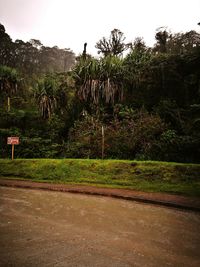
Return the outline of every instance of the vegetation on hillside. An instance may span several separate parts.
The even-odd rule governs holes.
[[[83,55],[79,55],[76,59],[74,53],[69,49],[52,48],[43,46],[39,40],[31,40],[27,43],[20,40],[13,41],[6,32],[4,26],[0,24],[0,135],[1,157],[6,158],[10,157],[10,148],[6,143],[7,136],[20,136],[20,145],[15,148],[15,156],[21,158],[63,158],[67,157],[84,158],[102,158],[102,126],[104,130],[104,158],[172,161],[200,163],[200,34],[194,31],[183,33],[173,33],[161,28],[155,35],[155,45],[148,48],[142,38],[136,38],[134,42],[126,43],[124,34],[119,29],[114,29],[108,38],[104,37],[95,44],[101,57],[95,58],[87,53],[85,43]],[[126,49],[126,55],[123,54]]]

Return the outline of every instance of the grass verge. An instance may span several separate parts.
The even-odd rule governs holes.
[[[13,161],[10,160],[0,159],[0,178],[21,179],[43,182],[90,185],[102,187],[124,188],[150,192],[165,192],[175,194],[180,194],[190,196],[196,196],[200,197],[200,164],[186,164],[148,161],[110,160],[73,159],[17,159]]]

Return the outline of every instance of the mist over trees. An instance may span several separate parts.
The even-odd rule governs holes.
[[[56,47],[44,47],[39,40],[32,39],[28,43],[21,40],[12,41],[2,24],[0,26],[0,141],[2,149],[2,157],[8,157],[10,152],[6,142],[7,136],[15,135],[20,137],[21,143],[16,149],[16,157],[66,157],[101,158],[102,136],[102,125],[105,133],[104,142],[104,158],[113,158],[186,162],[200,162],[200,34],[194,31],[183,33],[173,33],[164,28],[159,28],[155,34],[155,46],[147,47],[143,38],[138,37],[132,42],[127,42],[123,33],[117,29],[112,30],[108,38],[102,37],[95,45],[101,57],[95,58],[86,51],[86,44],[82,55],[77,56],[69,49],[60,49]]]
[[[0,23],[0,65],[5,65],[14,68],[18,69],[24,75],[28,75],[30,76],[44,74],[48,72],[66,72],[71,69],[75,62],[75,55],[69,48],[63,49],[59,49],[57,46],[51,47],[44,46],[39,40],[31,39],[28,43],[21,40],[12,41],[11,37],[7,34],[4,26]]]

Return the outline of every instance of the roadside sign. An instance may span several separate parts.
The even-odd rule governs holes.
[[[7,139],[7,143],[8,145],[12,145],[12,161],[14,158],[14,145],[19,145],[19,137],[8,137]]]
[[[7,140],[7,144],[12,145],[18,145],[19,143],[19,137],[8,137]]]

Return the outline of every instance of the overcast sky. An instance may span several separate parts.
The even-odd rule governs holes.
[[[110,31],[115,28],[119,29],[124,33],[127,43],[134,40],[137,37],[143,37],[147,45],[153,45],[155,33],[158,27],[166,26],[173,32],[185,32],[191,30],[195,30],[199,32],[200,28],[197,24],[200,20],[200,0],[119,0],[40,0],[0,0],[0,23],[4,25],[7,32],[13,40],[18,39],[25,41],[32,39],[39,39],[44,45],[52,46],[56,45],[62,48],[70,48],[77,54],[83,52],[83,43],[88,42],[87,52],[96,55],[95,43],[104,36],[108,38]]]

